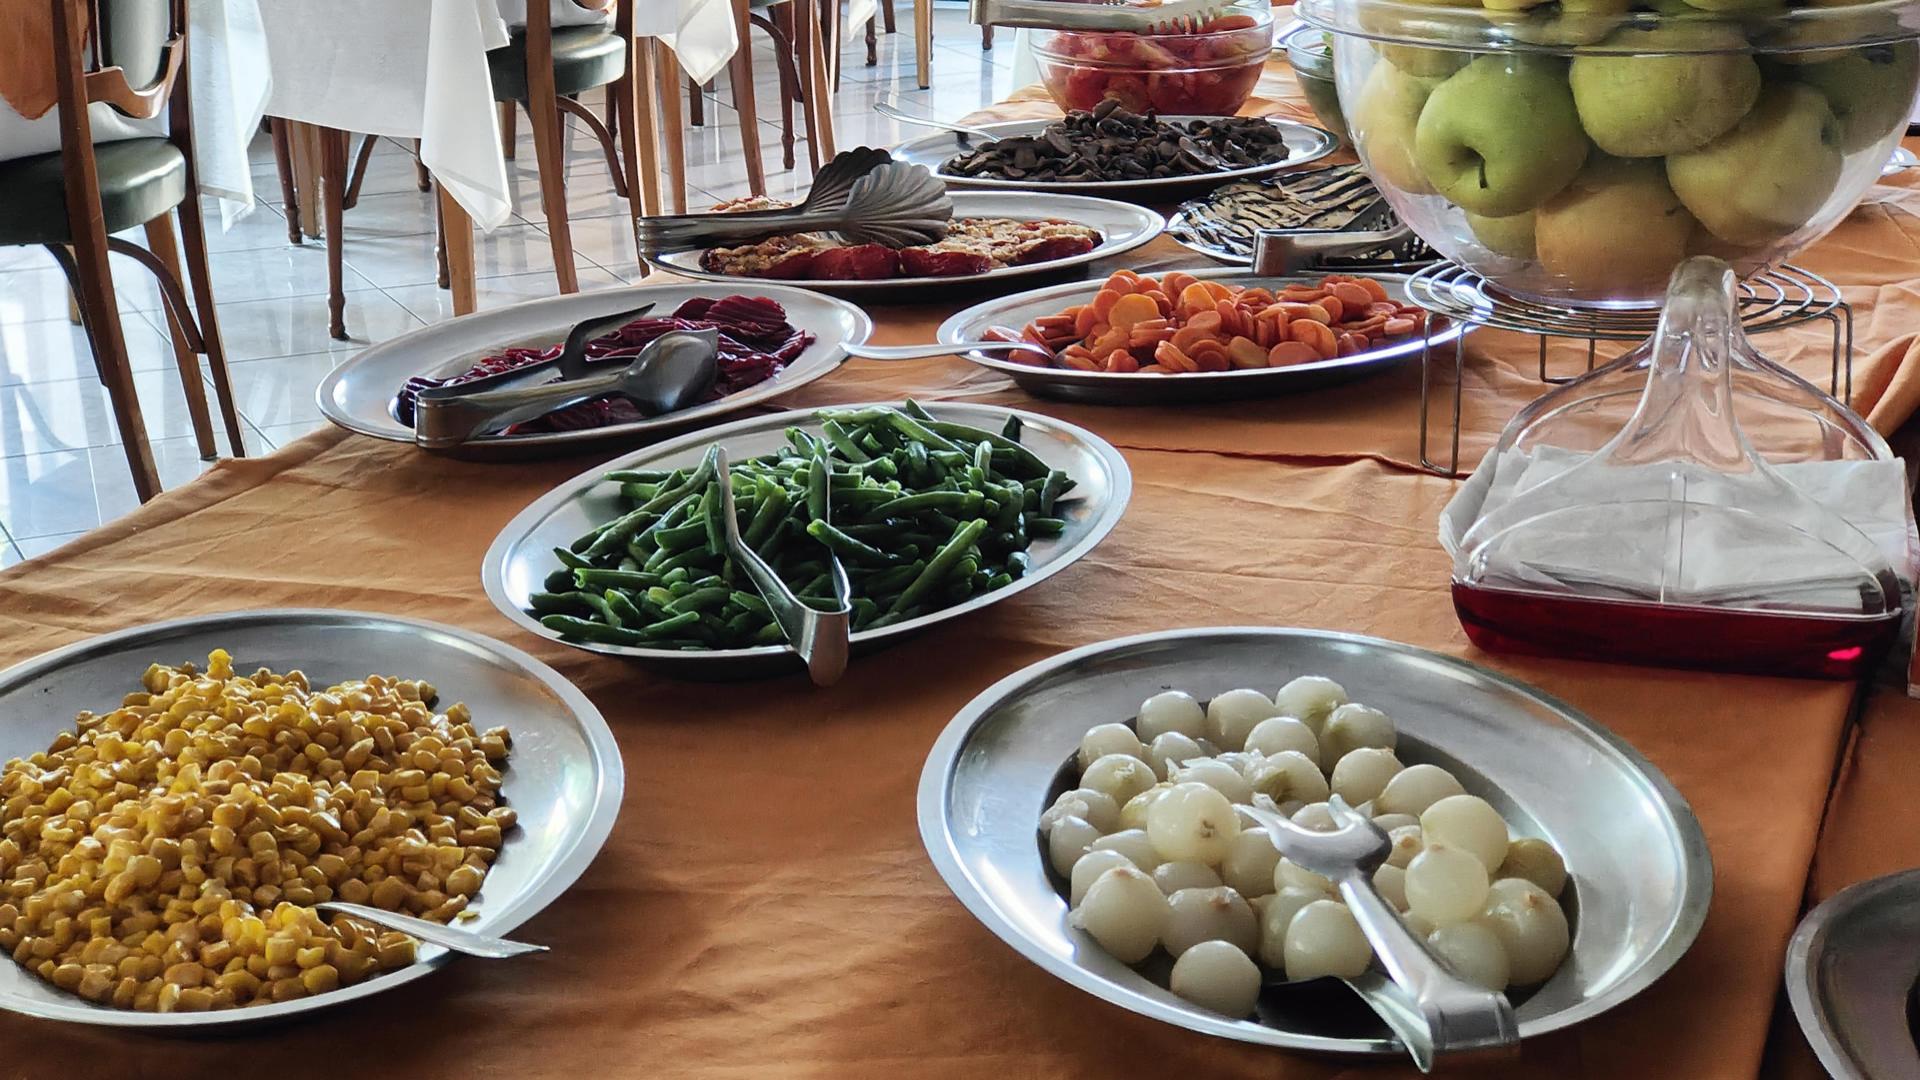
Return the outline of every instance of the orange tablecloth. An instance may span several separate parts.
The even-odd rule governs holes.
[[[1114,1009],[1053,980],[990,936],[950,897],[920,851],[912,801],[922,759],[941,727],[973,694],[1014,669],[1072,646],[1145,630],[1215,624],[1288,624],[1366,632],[1473,657],[1559,695],[1631,741],[1677,784],[1703,821],[1716,861],[1714,905],[1699,941],[1668,977],[1629,1004],[1577,1030],[1538,1040],[1484,1076],[1752,1078],[1758,1072],[1786,938],[1796,920],[1853,693],[1850,686],[1475,655],[1453,619],[1434,520],[1455,484],[1408,468],[1418,381],[1407,371],[1300,398],[1176,410],[1069,407],[1027,399],[957,359],[910,364],[853,364],[785,402],[794,406],[915,394],[982,396],[1072,418],[1118,444],[1135,470],[1135,501],[1116,533],[1090,557],[1043,587],[854,666],[840,686],[816,691],[795,680],[733,685],[684,685],[526,636],[492,611],[477,585],[479,559],[497,530],[531,499],[592,460],[494,466],[456,462],[338,432],[317,433],[265,459],[234,462],[57,552],[0,574],[0,663],[140,621],[237,608],[318,605],[403,613],[493,633],[550,661],[606,711],[629,765],[625,805],[608,846],[574,889],[520,932],[554,951],[505,963],[471,962],[310,1021],[208,1041],[164,1039],[0,1017],[5,1074],[92,1077],[207,1075],[270,1067],[276,1075],[770,1077],[1316,1077],[1407,1074],[1406,1068],[1301,1057],[1197,1036]],[[1894,316],[1916,283],[1860,288],[1861,381],[1889,423],[1904,414],[1907,344]],[[1471,423],[1477,440],[1535,392],[1527,343],[1485,334],[1473,346]],[[1895,252],[1906,242],[1913,191],[1886,189],[1812,260],[1836,275],[1853,250]],[[943,308],[879,310],[882,341],[926,340]],[[1165,262],[1180,250],[1163,241],[1142,258]]]

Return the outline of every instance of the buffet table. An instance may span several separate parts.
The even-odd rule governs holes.
[[[542,1076],[614,1069],[670,1076],[1190,1076],[1258,1078],[1412,1074],[1410,1067],[1308,1058],[1199,1036],[1104,1005],[1044,973],[992,937],[948,893],[922,852],[913,809],[920,767],[937,733],[976,692],[1021,666],[1098,639],[1187,625],[1299,625],[1383,636],[1484,662],[1562,698],[1633,743],[1681,789],[1704,824],[1715,862],[1713,907],[1697,943],[1670,974],[1629,1003],[1475,1076],[1752,1078],[1761,1072],[1785,949],[1810,877],[1914,861],[1887,843],[1912,831],[1862,827],[1905,812],[1908,785],[1875,745],[1915,747],[1908,704],[1882,691],[1868,711],[1874,725],[1849,743],[1855,686],[1489,656],[1471,651],[1454,617],[1434,522],[1456,485],[1415,468],[1418,367],[1303,397],[1168,410],[1068,406],[1026,398],[993,373],[952,360],[851,365],[781,402],[792,407],[903,397],[985,399],[1058,415],[1113,441],[1134,469],[1135,498],[1119,528],[1097,551],[1045,586],[854,665],[840,685],[820,691],[797,679],[729,685],[680,684],[513,631],[479,590],[480,557],[501,527],[534,497],[596,462],[592,457],[513,465],[464,463],[337,431],[318,432],[268,457],[234,461],[53,553],[0,574],[0,664],[134,623],[240,608],[320,606],[388,612],[468,627],[530,650],[577,684],[608,716],[630,770],[623,812],[606,849],[566,897],[515,934],[553,951],[503,964],[471,961],[314,1021],[193,1041],[0,1017],[0,1036],[21,1066],[43,1062],[69,1077],[212,1074],[271,1060],[278,1075]],[[1920,404],[1910,316],[1920,301],[1920,261],[1911,257],[1920,192],[1896,179],[1803,261],[1844,285],[1856,311],[1856,404],[1889,432]],[[1539,391],[1531,340],[1487,332],[1470,338],[1466,455],[1471,462],[1508,414]],[[925,342],[952,306],[877,309],[878,343]],[[1824,381],[1825,340],[1812,331],[1763,338],[1763,347]],[[1144,269],[1193,259],[1164,238],[1127,261]],[[1289,107],[1277,72],[1263,107]],[[1564,371],[1579,361],[1570,345],[1554,355]]]

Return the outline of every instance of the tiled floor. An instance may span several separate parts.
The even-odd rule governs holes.
[[[255,146],[254,181],[262,205],[228,232],[218,233],[218,213],[209,213],[213,293],[250,453],[265,452],[322,425],[313,390],[327,371],[367,345],[451,316],[450,294],[437,288],[430,196],[416,191],[412,158],[400,145],[384,141],[377,147],[357,206],[345,215],[346,315],[352,341],[333,342],[326,332],[326,271],[323,245],[290,246],[270,151],[263,138]],[[41,249],[0,248],[0,567],[42,553],[138,505],[106,397],[96,379],[84,332],[68,321],[65,279]],[[919,131],[873,113],[874,102],[891,99],[907,112],[952,119],[1006,96],[1012,89],[1010,40],[986,53],[960,7],[936,10],[931,90],[916,87],[909,6],[900,4],[900,33],[880,37],[878,66],[864,67],[865,48],[858,31],[847,34],[842,85],[834,101],[839,145],[890,146]],[[190,481],[207,466],[198,456],[156,289],[143,270],[117,259],[115,281],[139,395],[164,484]],[[517,204],[516,217],[476,245],[482,309],[555,293],[530,135],[524,123],[510,173]],[[568,195],[581,288],[614,287],[638,276],[625,202],[613,196],[603,159],[584,131],[573,132]],[[747,194],[739,122],[724,73],[707,101],[706,126],[690,130],[686,144],[691,206]],[[796,115],[798,170],[782,171],[776,71],[769,42],[754,32],[759,134],[773,195],[804,193],[808,181],[806,140]]]

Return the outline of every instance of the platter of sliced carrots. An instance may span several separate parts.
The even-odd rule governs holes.
[[[1198,271],[1172,271],[1156,277],[1121,269],[1102,282],[1063,285],[987,302],[958,313],[940,328],[939,341],[1025,340],[1047,348],[1051,361],[1032,353],[963,353],[968,359],[1004,372],[1038,395],[1115,403],[1217,400],[1295,391],[1352,378],[1432,346],[1451,345],[1463,329],[1442,322],[1429,326],[1427,312],[1407,302],[1402,275],[1262,278],[1240,269]]]

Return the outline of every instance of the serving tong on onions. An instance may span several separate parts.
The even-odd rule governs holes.
[[[626,365],[593,375],[585,351],[587,343],[648,313],[654,305],[647,306],[587,320],[573,327],[558,358],[465,382],[419,390],[415,398],[413,423],[416,444],[426,449],[449,449],[568,407],[606,396],[621,396],[635,403],[647,415],[663,415],[699,402],[718,379],[718,331],[710,328],[696,331],[669,331],[652,340]],[[556,381],[546,381],[556,370],[561,377]]]
[[[1293,823],[1264,796],[1256,797],[1256,805],[1235,807],[1242,815],[1265,829],[1276,849],[1290,861],[1332,880],[1386,973],[1371,969],[1347,983],[1398,1036],[1419,1070],[1430,1073],[1437,1055],[1508,1049],[1518,1044],[1517,1020],[1506,995],[1466,982],[1432,955],[1376,890],[1371,877],[1391,851],[1391,842],[1378,826],[1334,794],[1326,802],[1337,828],[1329,833],[1310,830]],[[1273,984],[1291,989],[1309,987],[1320,979]]]
[[[897,248],[934,243],[945,237],[954,209],[944,183],[923,167],[894,161],[886,150],[864,147],[839,153],[817,173],[807,198],[799,206],[770,210],[645,217],[634,226],[639,249],[648,256],[750,242],[773,236],[811,232],[830,232],[849,245],[878,243]]]
[[[852,606],[849,580],[843,565],[832,550],[821,544],[835,605],[825,610],[813,607],[800,598],[741,536],[731,480],[730,462],[724,447],[714,447],[714,467],[719,480],[723,529],[730,557],[744,572],[768,607],[789,644],[805,664],[811,681],[820,686],[831,686],[843,675],[849,660]],[[817,519],[830,522],[832,470],[829,459],[823,453],[812,458],[810,483],[818,484]]]

